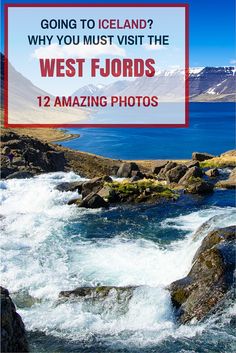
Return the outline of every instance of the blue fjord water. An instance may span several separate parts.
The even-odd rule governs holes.
[[[235,148],[235,103],[190,103],[190,124],[189,128],[125,128],[100,128],[68,129],[72,133],[80,133],[80,138],[60,143],[64,146],[79,150],[97,154],[112,158],[123,159],[186,159],[190,158],[193,151],[207,152],[217,155],[228,150]]]

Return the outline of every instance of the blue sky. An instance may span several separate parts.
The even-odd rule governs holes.
[[[164,3],[188,3],[190,6],[190,66],[212,66],[229,65],[234,63],[236,59],[235,48],[235,17],[235,0],[228,0],[224,2],[220,0],[197,0],[181,1],[171,0],[153,1],[149,0],[148,3],[155,3],[159,2]],[[67,2],[58,0],[43,1],[23,0],[25,1],[13,0],[9,1],[3,0],[1,2],[1,51],[3,51],[3,7],[4,3],[19,3],[23,2],[36,3],[54,3]],[[99,1],[87,1],[85,0],[81,3],[107,3],[112,2],[107,0]],[[69,0],[70,3],[79,3],[80,1]],[[114,3],[125,3],[125,1],[112,1]],[[129,3],[135,3],[140,2],[130,0]]]

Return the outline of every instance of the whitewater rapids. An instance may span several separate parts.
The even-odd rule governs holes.
[[[104,229],[108,230],[115,226],[110,215],[117,212],[115,207],[108,211],[80,209],[73,205],[68,207],[67,202],[78,194],[74,192],[61,192],[55,189],[56,185],[62,182],[84,180],[73,173],[52,173],[25,180],[14,179],[1,182],[1,273],[2,285],[9,290],[18,307],[18,311],[22,317],[28,331],[41,333],[74,341],[83,341],[85,345],[98,336],[99,341],[110,347],[151,347],[170,337],[174,339],[195,337],[212,325],[212,321],[182,326],[177,326],[174,317],[169,294],[165,287],[172,282],[186,275],[191,267],[192,259],[206,233],[202,232],[198,237],[193,236],[199,226],[214,216],[218,215],[211,227],[234,225],[236,218],[234,207],[223,207],[211,206],[157,221],[158,232],[163,232],[167,230],[183,232],[183,236],[168,243],[155,241],[132,234],[118,226],[115,235],[108,237],[106,233],[101,237],[91,237],[91,235],[102,222]],[[134,285],[143,285],[135,290],[126,313],[119,316],[114,302],[109,310],[98,312],[91,307],[86,307],[79,301],[58,304],[58,295],[60,291],[73,289],[79,286],[94,286],[98,284],[119,286]],[[231,306],[225,317],[231,315],[233,310]]]

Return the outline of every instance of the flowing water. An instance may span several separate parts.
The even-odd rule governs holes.
[[[236,352],[236,343],[233,327],[234,311],[230,297],[220,314],[214,315],[203,322],[179,326],[175,321],[167,285],[187,274],[191,267],[191,261],[202,240],[210,229],[235,224],[234,192],[219,190],[207,197],[182,196],[177,202],[159,205],[128,207],[115,207],[108,210],[87,210],[66,205],[69,200],[77,195],[72,192],[60,192],[54,188],[60,182],[82,180],[73,173],[52,173],[25,180],[14,179],[1,182],[2,207],[1,212],[2,233],[1,242],[1,269],[2,285],[8,288],[27,329],[32,352],[38,353],[75,352],[79,353],[148,352],[217,353]],[[139,285],[125,310],[120,309],[112,296],[107,298],[105,307],[93,306],[80,301],[58,302],[58,295],[61,290],[70,290],[80,286],[94,286],[98,284],[103,285],[125,286],[130,285]],[[198,227],[208,221],[208,226],[195,236]]]

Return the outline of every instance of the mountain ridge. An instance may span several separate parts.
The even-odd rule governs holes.
[[[197,102],[211,101],[220,102],[226,101],[233,102],[235,101],[236,88],[236,70],[234,66],[229,66],[225,67],[193,67],[189,69],[189,81],[190,101]],[[184,76],[184,70],[180,70],[176,69],[171,71],[160,71],[152,78],[145,78],[147,77],[138,78],[132,81],[123,80],[117,81],[101,88],[95,85],[89,85],[83,86],[77,90],[72,95],[74,96],[87,95],[89,90],[89,86],[93,86],[93,91],[92,93],[100,96],[123,95],[138,95],[141,91],[148,95],[155,95],[160,96],[160,92],[164,96],[170,95],[170,86],[173,92],[172,97],[174,96],[178,97],[178,92]],[[155,89],[158,85],[158,90]]]

